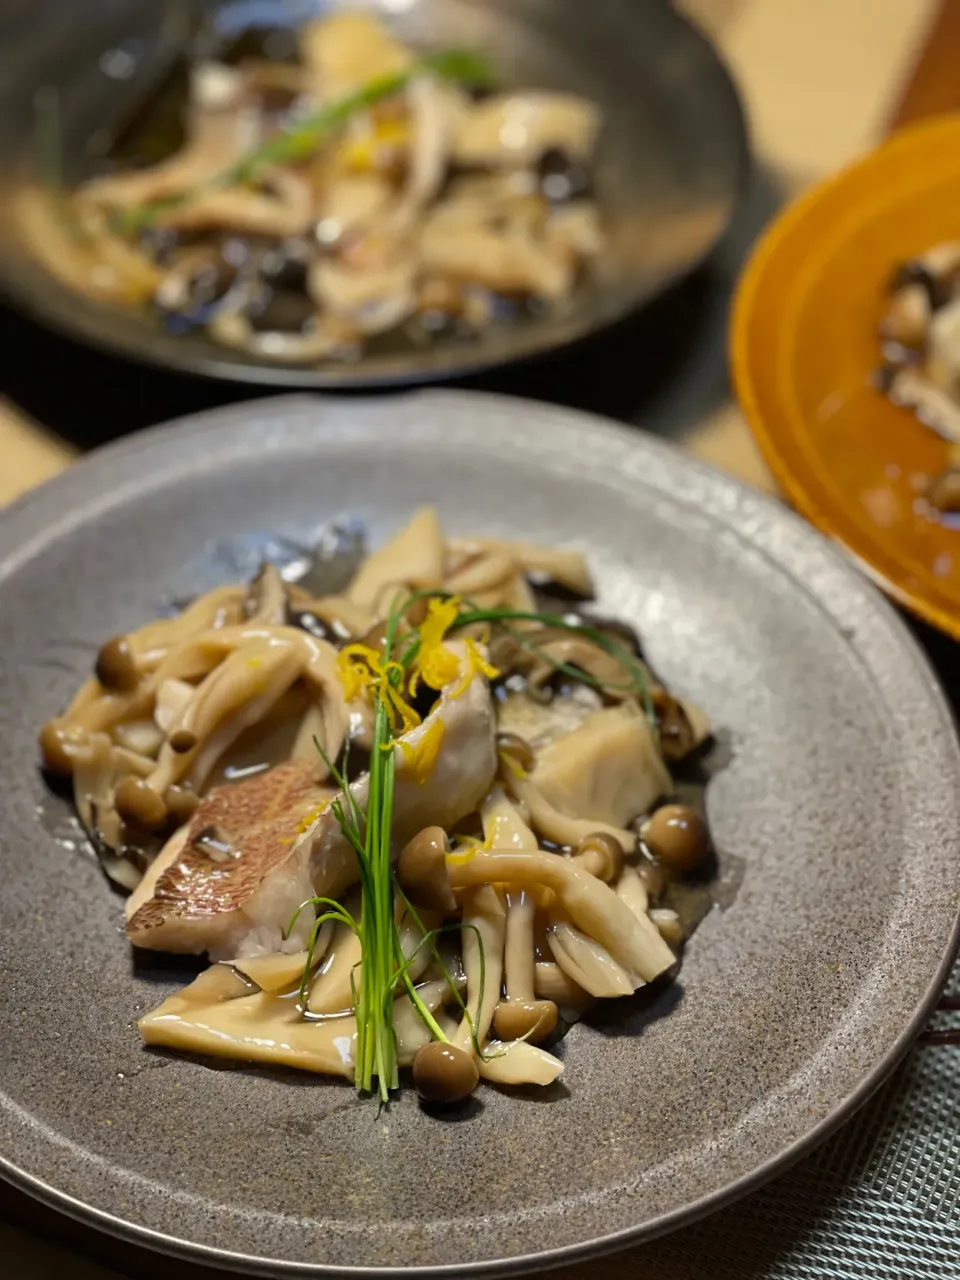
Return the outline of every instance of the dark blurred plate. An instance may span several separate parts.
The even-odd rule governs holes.
[[[100,1228],[166,1251],[272,1276],[421,1273],[425,1267],[474,1277],[559,1263],[660,1233],[735,1198],[810,1149],[862,1101],[905,1052],[937,996],[956,945],[960,847],[960,759],[949,714],[925,660],[890,607],[835,549],[784,509],[653,440],[581,414],[507,398],[437,392],[385,399],[275,399],[202,416],[110,447],[0,515],[0,826],[3,856],[0,937],[0,1169],[21,1187]],[[353,511],[379,541],[421,501],[435,500],[448,527],[580,544],[598,575],[601,607],[635,623],[664,678],[707,709],[731,758],[706,789],[726,905],[706,917],[686,950],[679,982],[581,1022],[562,1043],[563,1082],[530,1098],[486,1088],[447,1124],[421,1110],[408,1089],[382,1114],[343,1082],[256,1069],[214,1070],[195,1059],[144,1050],[134,1019],[183,979],[172,967],[135,968],[120,927],[120,908],[91,855],[53,840],[37,813],[51,802],[37,768],[36,727],[68,701],[104,636],[134,626],[162,603],[210,584],[208,547],[264,530],[299,540],[320,522]]]
[[[508,85],[565,88],[598,102],[606,119],[597,162],[597,187],[609,227],[609,244],[594,282],[585,286],[569,312],[490,331],[481,338],[314,367],[280,366],[227,350],[201,335],[171,336],[148,316],[91,302],[60,285],[26,254],[10,217],[0,222],[0,288],[19,306],[74,337],[164,367],[235,380],[276,385],[334,388],[365,387],[453,378],[526,358],[567,344],[618,320],[691,270],[711,250],[731,219],[745,169],[747,150],[743,115],[732,81],[709,43],[664,0],[372,0],[402,35],[423,46],[461,45],[487,51]],[[138,82],[149,85],[182,40],[189,3],[151,4],[143,0],[31,0],[7,0],[0,12],[0,179],[8,211],[24,171],[34,168],[34,95],[39,85],[57,85],[72,179],[81,176],[90,139],[126,109]],[[233,8],[269,22],[284,12],[298,16],[333,6],[314,0],[286,4],[271,0],[254,5],[231,0]],[[138,68],[132,78],[118,80],[107,71],[118,62],[103,55],[117,49]]]

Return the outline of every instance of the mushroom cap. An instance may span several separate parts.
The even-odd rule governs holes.
[[[535,753],[529,742],[518,734],[508,731],[503,731],[497,733],[497,745],[498,755],[507,757],[525,773],[529,773],[534,767],[536,762]]]
[[[709,831],[703,819],[691,809],[683,805],[668,804],[655,811],[641,827],[641,837],[649,850],[661,863],[679,870],[689,870],[701,862],[709,853],[711,846]]]
[[[83,746],[87,735],[83,729],[59,719],[52,719],[45,724],[39,736],[39,743],[41,750],[44,768],[53,774],[68,777],[74,773],[75,757],[70,748],[78,749]]]
[[[189,729],[177,728],[171,733],[168,739],[168,744],[173,751],[179,754],[184,754],[193,750],[198,744],[198,735]]]
[[[624,863],[624,851],[619,841],[608,832],[599,831],[586,835],[578,844],[574,853],[574,860],[585,870],[607,883],[611,883],[619,877]]]
[[[460,1101],[471,1094],[479,1081],[479,1072],[474,1057],[455,1045],[442,1041],[431,1041],[419,1049],[413,1061],[414,1084],[420,1097],[426,1102],[449,1103]]]
[[[96,677],[106,689],[127,692],[135,687],[139,679],[139,674],[133,652],[126,636],[120,635],[113,637],[104,644],[99,651],[95,666]]]
[[[446,859],[450,846],[445,831],[437,826],[424,828],[404,846],[397,863],[397,877],[402,889],[414,907],[447,913],[455,910],[457,905],[450,885]]]
[[[128,775],[117,784],[114,800],[117,812],[122,819],[137,826],[151,830],[159,829],[167,819],[167,810],[163,799],[144,779]]]
[[[528,1001],[508,999],[498,1004],[493,1016],[493,1027],[498,1037],[504,1041],[518,1040],[524,1037],[531,1043],[539,1043],[550,1035],[556,1027],[558,1019],[558,1009],[553,1000],[543,999]]]

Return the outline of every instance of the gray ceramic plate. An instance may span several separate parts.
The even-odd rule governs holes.
[[[954,950],[960,880],[960,756],[948,713],[924,660],[889,606],[821,539],[784,510],[649,439],[570,412],[507,399],[435,392],[389,400],[276,400],[234,408],[134,438],[98,454],[0,517],[0,805],[3,889],[0,905],[0,1151],[8,1178],[70,1213],[154,1247],[273,1275],[421,1267],[478,1274],[556,1263],[662,1232],[730,1200],[808,1149],[863,1100],[905,1051],[929,1008]],[[33,745],[39,722],[62,707],[104,636],[138,623],[163,599],[205,586],[192,567],[207,543],[265,529],[297,535],[346,510],[367,518],[379,538],[423,500],[436,500],[449,527],[578,542],[592,557],[605,605],[638,623],[663,674],[707,708],[733,758],[712,782],[707,800],[727,879],[743,878],[729,905],[706,919],[690,944],[679,983],[651,1006],[575,1028],[564,1043],[564,1087],[527,1099],[486,1088],[457,1124],[426,1116],[408,1091],[383,1115],[343,1084],[254,1070],[224,1070],[142,1049],[133,1020],[175,983],[176,974],[135,974],[120,926],[120,906],[89,855],[51,840],[36,812],[47,801]]]
[[[30,259],[10,218],[0,218],[0,287],[44,321],[85,340],[154,364],[232,379],[291,386],[354,387],[455,377],[553,349],[617,320],[693,268],[715,244],[731,217],[745,168],[746,144],[741,109],[729,77],[708,42],[663,0],[365,0],[407,37],[424,48],[454,43],[489,52],[507,85],[560,88],[584,94],[602,106],[606,122],[597,156],[597,185],[609,225],[609,244],[594,283],[584,288],[568,312],[512,328],[494,328],[479,341],[369,355],[356,365],[331,363],[311,368],[278,365],[226,350],[203,336],[173,337],[146,316],[94,304],[67,292]],[[32,98],[39,83],[59,85],[71,181],[82,177],[88,138],[129,111],[132,103],[181,41],[184,9],[230,9],[241,18],[277,24],[346,0],[262,0],[256,5],[219,0],[182,0],[159,6],[147,0],[5,0],[0,18],[0,186],[7,209],[23,168],[36,169]],[[137,75],[120,83],[103,72],[105,51],[119,45],[139,58]]]

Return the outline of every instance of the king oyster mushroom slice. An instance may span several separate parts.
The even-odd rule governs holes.
[[[593,150],[600,125],[600,113],[595,105],[581,98],[565,93],[535,92],[496,95],[473,105],[463,114],[458,124],[453,149],[454,160],[465,165],[500,167],[530,167],[549,148],[561,148],[573,158],[586,159]]]

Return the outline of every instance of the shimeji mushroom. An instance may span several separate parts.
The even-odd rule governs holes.
[[[547,943],[559,967],[592,996],[599,998],[614,998],[632,994],[638,984],[635,976],[622,966],[603,945],[576,928],[561,909],[554,907],[548,913]]]
[[[465,860],[447,858],[446,864],[450,887],[454,892],[490,885],[542,887],[553,891],[559,904],[577,929],[600,944],[630,977],[634,988],[655,978],[673,965],[675,958],[651,922],[638,919],[611,888],[567,858],[555,854],[513,849],[479,849]]]
[[[609,884],[617,881],[624,864],[624,853],[620,842],[606,832],[598,831],[583,838],[576,847],[573,856],[574,863],[586,871]]]
[[[593,1001],[591,996],[553,961],[539,960],[534,964],[534,990],[538,998],[551,1000],[559,1007],[576,1011],[586,1007]]]
[[[555,1030],[558,1018],[557,1005],[551,1000],[536,999],[534,988],[534,918],[536,906],[528,891],[508,888],[505,896],[507,908],[504,965],[506,998],[498,1003],[493,1016],[493,1029],[502,1041],[510,1041],[525,1038],[531,1043],[542,1041]]]
[[[464,895],[462,919],[462,951],[467,980],[467,1007],[452,1042],[466,1052],[471,1052],[475,1042],[481,1045],[487,1036],[499,998],[502,978],[506,914],[504,904],[498,892],[489,882],[478,882]],[[483,977],[481,994],[481,968]]]
[[[657,809],[641,826],[639,834],[652,855],[663,864],[681,871],[689,870],[698,865],[709,854],[711,847],[710,835],[706,823],[697,813],[684,805],[670,804]]]
[[[434,826],[421,830],[402,850],[397,861],[396,872],[399,884],[413,907],[451,913],[456,910],[456,900],[450,887],[446,869],[446,855],[451,847],[443,828]]]

